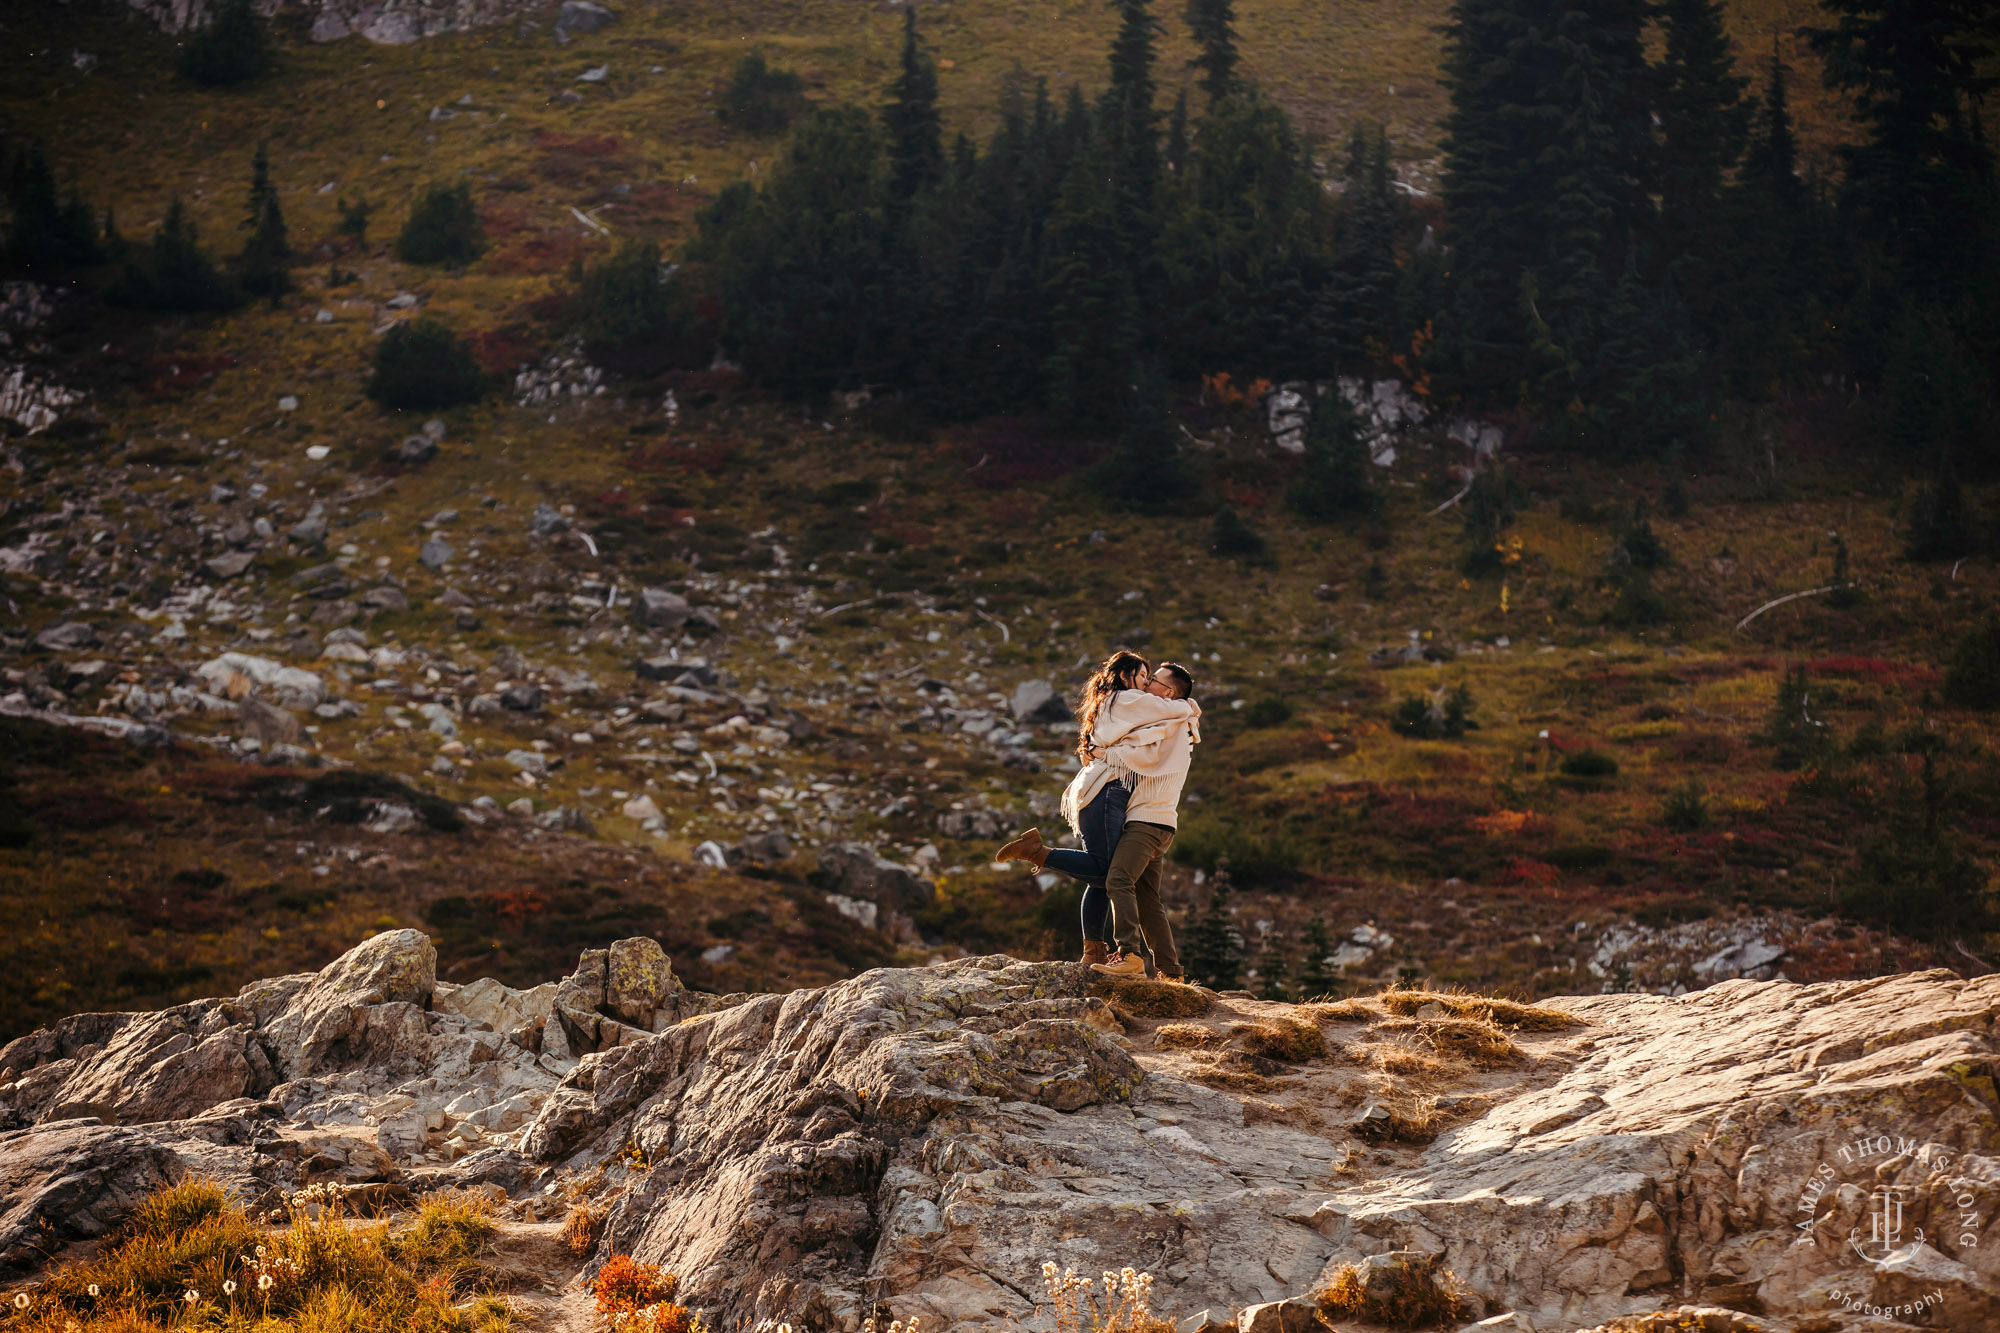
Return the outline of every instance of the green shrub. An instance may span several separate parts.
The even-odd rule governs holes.
[[[240,302],[240,294],[200,248],[197,227],[176,195],[150,246],[128,260],[108,296],[116,303],[147,310],[183,312],[230,309]]]
[[[1277,697],[1271,697],[1249,704],[1244,713],[1244,722],[1250,728],[1264,728],[1278,726],[1291,719],[1295,712],[1290,701]]]
[[[1564,757],[1559,766],[1561,772],[1567,776],[1592,779],[1609,778],[1617,775],[1620,767],[1614,757],[1594,749],[1587,749]]]
[[[1811,716],[1811,685],[1803,665],[1785,672],[1778,685],[1771,714],[1759,739],[1773,747],[1773,765],[1783,771],[1795,770],[1824,755],[1833,739],[1825,724]]]
[[[1618,595],[1605,615],[1606,622],[1621,628],[1628,628],[1668,624],[1676,618],[1677,609],[1673,601],[1659,590],[1645,571],[1632,570],[1618,581]]]
[[[2000,706],[2000,613],[1991,613],[1966,632],[1955,647],[1944,678],[1943,694],[1946,701],[1955,705],[1982,710],[1990,710]]]
[[[462,182],[456,185],[431,184],[419,195],[397,240],[398,258],[417,264],[462,266],[476,260],[486,245],[469,184]]]
[[[1610,562],[1613,573],[1623,574],[1633,570],[1650,571],[1658,569],[1670,563],[1670,553],[1652,528],[1642,501],[1635,503],[1631,519],[1615,544]]]
[[[1255,564],[1269,561],[1269,545],[1261,534],[1247,524],[1232,506],[1225,505],[1216,512],[1211,531],[1211,549],[1215,555]]]
[[[1225,867],[1239,885],[1278,887],[1290,883],[1307,864],[1310,851],[1304,842],[1274,823],[1260,826],[1203,818],[1182,823],[1171,853],[1176,860],[1211,872]]]
[[[66,203],[59,198],[54,174],[40,143],[23,148],[6,166],[5,195],[11,219],[0,252],[0,260],[32,270],[90,265],[104,258],[98,226],[90,208],[73,189]]]
[[[1944,791],[1934,765],[1934,754],[1925,752],[1919,786],[1902,785],[1883,824],[1860,847],[1857,860],[1836,891],[1837,905],[1848,916],[1880,922],[1891,929],[1933,940],[1985,933],[2000,925],[1988,874],[1970,857],[1963,854],[1948,833],[1943,819]]]
[[[465,343],[441,322],[428,315],[393,327],[378,344],[372,377],[367,388],[368,396],[383,405],[397,409],[430,410],[478,400],[484,392],[484,378]]]
[[[1519,502],[1518,488],[1496,458],[1473,477],[1461,506],[1468,548],[1463,559],[1463,567],[1467,573],[1484,573],[1501,569],[1507,560],[1500,534],[1515,520]]]
[[[794,71],[769,66],[762,52],[751,52],[740,61],[729,85],[718,100],[718,118],[726,124],[754,133],[778,133],[788,128],[792,119],[806,109],[802,80]]]
[[[692,303],[683,298],[662,263],[661,251],[655,242],[627,241],[611,256],[586,271],[578,287],[574,316],[585,347],[595,364],[644,373],[659,370],[675,359],[693,324]]]
[[[207,87],[232,86],[251,81],[269,70],[274,62],[274,47],[265,23],[252,7],[251,0],[221,0],[210,20],[184,39],[178,63],[179,74],[193,82]]]
[[[1478,725],[1470,718],[1475,702],[1468,685],[1463,683],[1448,691],[1442,684],[1428,694],[1407,696],[1400,702],[1391,718],[1392,729],[1400,735],[1417,739],[1459,739]]]
[[[1367,444],[1361,439],[1358,422],[1351,408],[1336,389],[1313,403],[1305,435],[1305,452],[1300,477],[1287,491],[1286,500],[1293,510],[1311,521],[1328,522],[1344,517],[1374,515],[1381,510],[1381,496],[1372,485],[1369,470],[1372,465]]]
[[[1704,790],[1698,781],[1691,779],[1670,790],[1663,806],[1662,821],[1669,828],[1686,832],[1698,830],[1707,824],[1709,816],[1708,803]]]
[[[1363,596],[1372,603],[1387,601],[1391,591],[1386,571],[1379,558],[1372,558],[1363,578]]]
[[[1098,460],[1087,475],[1094,488],[1119,508],[1146,513],[1163,513],[1182,509],[1197,495],[1198,487],[1181,453],[1178,433],[1169,409],[1165,375],[1157,364],[1148,362],[1138,366],[1135,383],[1123,406],[1120,432],[1114,447]]]

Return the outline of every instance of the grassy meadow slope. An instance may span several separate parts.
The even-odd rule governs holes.
[[[199,93],[171,78],[171,45],[122,17],[48,7],[4,20],[9,49],[35,51],[0,83],[0,124],[48,142],[60,171],[140,237],[181,192],[213,245],[234,247],[253,145],[265,137],[300,262],[297,293],[220,318],[145,321],[73,300],[50,333],[100,426],[16,441],[25,468],[0,473],[0,543],[47,516],[174,553],[185,516],[218,517],[211,486],[267,486],[282,530],[322,499],[350,564],[392,572],[413,604],[365,627],[421,654],[356,673],[308,654],[363,710],[313,738],[323,755],[462,802],[482,794],[586,811],[596,842],[510,824],[365,835],[318,825],[292,781],[191,746],[161,756],[66,742],[22,722],[0,756],[0,1036],[77,1008],[161,1003],[316,963],[369,929],[421,923],[441,937],[447,974],[543,980],[597,935],[652,931],[697,984],[723,989],[799,984],[886,959],[894,950],[834,917],[809,882],[813,843],[858,836],[906,859],[934,844],[940,899],[916,924],[949,947],[1069,953],[1073,898],[989,867],[965,820],[1053,825],[1061,741],[1044,735],[1035,774],[961,731],[920,721],[945,687],[972,708],[1039,676],[1068,691],[1111,641],[1198,662],[1211,710],[1170,893],[1192,907],[1219,856],[1230,859],[1247,934],[1268,922],[1290,941],[1316,912],[1341,936],[1371,921],[1395,938],[1353,971],[1356,983],[1413,974],[1534,994],[1699,980],[1678,963],[1623,959],[1618,932],[1736,921],[1784,940],[1795,979],[1961,960],[1952,949],[1826,919],[1831,896],[1874,831],[1911,817],[1914,755],[1937,738],[1952,829],[1984,856],[2000,845],[1988,723],[1937,707],[1931,691],[1957,634],[1995,598],[1990,562],[1941,571],[1900,560],[1900,479],[1868,463],[1869,403],[1808,397],[1695,467],[1687,516],[1661,517],[1658,470],[1527,455],[1518,558],[1502,580],[1464,578],[1443,449],[1406,448],[1381,521],[1338,531],[1299,526],[1280,503],[1288,474],[1251,411],[1186,406],[1198,466],[1271,542],[1268,565],[1214,558],[1206,518],[1140,519],[1108,512],[1073,474],[1093,442],[1046,438],[1015,422],[918,431],[879,407],[827,412],[745,396],[714,375],[678,379],[679,421],[663,419],[660,381],[532,411],[501,396],[452,413],[441,455],[418,471],[381,461],[416,425],[362,397],[367,358],[400,293],[471,334],[496,373],[559,347],[548,313],[570,263],[606,247],[570,210],[589,210],[614,232],[677,240],[718,185],[771,159],[776,141],[725,133],[708,113],[711,92],[753,42],[802,72],[817,99],[866,98],[888,75],[901,14],[866,5],[625,5],[618,25],[565,46],[509,26],[397,48],[287,41],[284,74],[239,93]],[[1360,114],[1387,120],[1415,177],[1435,155],[1439,5],[1394,0],[1326,7],[1261,0],[1241,6],[1247,66],[1312,128],[1336,137]],[[186,644],[155,645],[145,590],[7,581],[10,643],[68,616],[99,619],[134,681],[194,665],[227,648],[276,654],[305,554],[264,549],[227,612],[188,618]],[[951,0],[924,8],[925,32],[943,60],[948,125],[983,132],[1013,71],[1096,81],[1112,16],[1097,0],[1029,6]],[[719,611],[720,633],[698,645],[731,673],[740,699],[679,723],[719,768],[640,744],[633,657],[664,647],[578,599],[664,581]],[[453,670],[493,683],[505,648],[600,682],[549,713],[464,719],[460,762],[434,772],[440,740],[401,712]],[[386,248],[417,186],[470,173],[493,245],[462,274],[398,265]],[[1620,605],[1605,563],[1637,499],[1669,552],[1656,610]],[[1783,668],[1813,664],[1812,716],[1827,739],[1802,767],[1778,768],[1762,733]],[[1401,700],[1466,683],[1479,727],[1460,741],[1407,740],[1389,725]],[[693,848],[772,826],[792,832],[800,855],[750,875],[694,869]],[[1837,530],[1867,591],[1855,606],[1803,600],[1731,629],[1766,599],[1827,582]],[[381,207],[367,252],[335,245],[335,198],[366,196]],[[604,553],[528,537],[537,504],[567,505]],[[1795,52],[1805,138],[1824,151],[1839,123]],[[457,562],[436,573],[417,562],[426,518],[452,508]],[[740,711],[794,717],[811,739],[747,741],[729,720]],[[1732,8],[1742,41],[1806,14],[1765,0]],[[1414,635],[1449,660],[1388,669],[1365,659]],[[561,765],[525,786],[504,755],[534,742]],[[627,793],[650,793],[666,818],[661,839],[620,813]],[[451,586],[481,604],[473,628],[436,600]],[[1698,793],[1702,818],[1665,819],[1675,790]],[[1564,771],[1585,750],[1614,757],[1615,772]],[[22,648],[6,665],[41,672],[47,660]]]

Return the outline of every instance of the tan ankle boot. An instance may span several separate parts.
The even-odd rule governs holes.
[[[1109,962],[1109,946],[1107,942],[1085,940],[1083,944],[1083,955],[1080,961],[1087,966]]]
[[[1002,862],[1015,860],[1028,861],[1038,870],[1045,864],[1047,848],[1043,844],[1038,827],[1031,827],[1018,834],[995,854],[995,861]]]

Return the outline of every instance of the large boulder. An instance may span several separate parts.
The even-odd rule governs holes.
[[[366,1062],[386,1068],[406,1068],[421,1059],[420,1044],[424,1036],[423,1010],[436,984],[436,952],[428,936],[419,930],[385,931],[356,946],[320,972],[263,1026],[264,1035],[287,1078],[298,1079],[332,1064]]]
[[[693,609],[685,598],[669,590],[643,587],[632,602],[632,617],[635,624],[651,628],[678,629],[686,623]]]
[[[316,674],[265,658],[234,652],[226,652],[196,668],[195,675],[210,693],[233,700],[256,694],[286,708],[311,708],[327,701],[329,696],[323,679]]]
[[[1029,680],[1018,685],[1010,700],[1010,711],[1018,721],[1026,723],[1059,723],[1071,721],[1074,715],[1066,702],[1047,680]]]

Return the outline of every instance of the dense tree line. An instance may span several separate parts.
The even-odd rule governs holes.
[[[1113,0],[1119,16],[1102,93],[1015,86],[987,143],[945,138],[934,66],[908,10],[899,70],[878,113],[848,105],[817,110],[795,128],[763,186],[733,184],[706,212],[687,255],[693,277],[720,298],[725,342],[758,381],[789,392],[886,385],[956,417],[1038,406],[1130,435],[1130,402],[1153,366],[1178,381],[1221,370],[1278,380],[1374,372],[1430,376],[1434,393],[1473,408],[1525,408],[1545,438],[1631,454],[1696,448],[1713,435],[1724,399],[1751,400],[1830,374],[1886,388],[1895,442],[1949,487],[1960,471],[1994,465],[1990,421],[2000,352],[2000,208],[1980,115],[2000,47],[1994,11],[1975,0],[1832,0],[1830,26],[1802,30],[1868,129],[1826,177],[1804,172],[1789,104],[1791,75],[1776,45],[1741,69],[1717,0],[1457,0],[1450,11],[1442,236],[1425,236],[1394,177],[1391,144],[1373,127],[1354,129],[1331,190],[1287,114],[1241,75],[1230,0],[1188,0],[1200,104],[1159,105],[1155,19],[1146,0]]]

